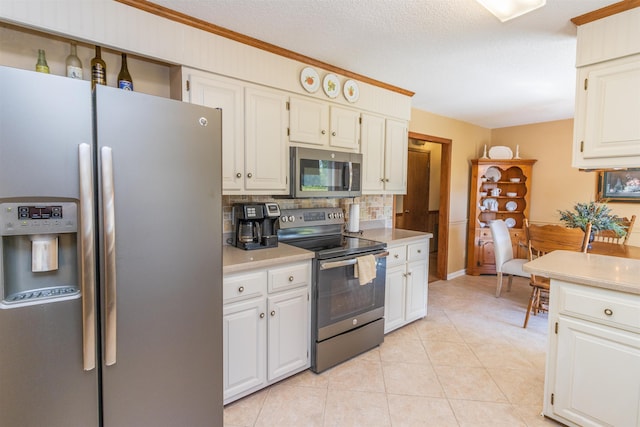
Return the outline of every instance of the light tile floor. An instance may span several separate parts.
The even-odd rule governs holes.
[[[546,426],[558,424],[541,416],[547,333],[547,313],[531,317],[527,329],[521,328],[530,290],[527,280],[515,277],[512,292],[504,290],[501,298],[495,298],[495,276],[465,277],[429,283],[428,316],[389,334],[381,346],[320,374],[306,371],[228,405],[224,410],[225,427],[254,426],[294,427],[323,426],[356,427],[397,426],[476,426]]]

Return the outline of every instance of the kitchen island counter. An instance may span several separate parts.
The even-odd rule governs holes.
[[[228,245],[223,246],[223,274],[228,274],[241,272],[258,268],[270,267],[275,265],[311,259],[314,257],[314,253],[310,251],[285,244],[279,243],[277,247],[271,248],[252,250],[244,250]]]
[[[640,260],[631,259],[593,254],[558,250],[550,253],[536,260],[527,263],[523,266],[525,271],[542,275],[554,279],[627,293],[640,295]]]

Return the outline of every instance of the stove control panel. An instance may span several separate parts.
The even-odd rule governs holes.
[[[280,228],[288,228],[323,225],[342,225],[345,221],[345,216],[343,210],[340,208],[308,208],[306,209],[281,209],[280,224]]]

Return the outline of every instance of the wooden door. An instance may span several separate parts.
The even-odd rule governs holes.
[[[430,163],[430,152],[424,151],[408,150],[407,193],[404,199],[404,212],[398,226],[405,229],[427,232],[428,231]]]

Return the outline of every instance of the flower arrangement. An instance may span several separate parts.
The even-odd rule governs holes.
[[[611,230],[621,237],[626,235],[626,229],[621,224],[621,219],[617,215],[611,214],[611,210],[605,203],[597,203],[592,201],[588,203],[575,203],[573,210],[558,210],[560,215],[560,219],[568,228],[580,228],[585,231],[587,223],[592,223],[592,231],[595,232],[605,230]]]

